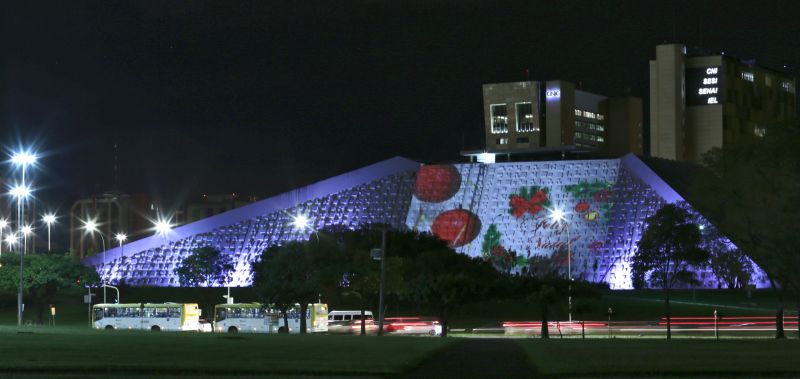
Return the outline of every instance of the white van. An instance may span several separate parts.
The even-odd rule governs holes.
[[[351,310],[337,311],[335,310],[328,313],[328,331],[331,333],[358,334],[360,333],[361,323],[361,310]],[[365,311],[365,328],[367,333],[376,333],[378,329],[378,324],[375,323],[373,315],[371,311]]]

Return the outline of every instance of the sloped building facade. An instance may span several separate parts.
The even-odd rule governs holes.
[[[388,224],[395,228],[430,232],[447,241],[460,253],[489,260],[500,270],[515,272],[529,270],[535,257],[564,255],[570,249],[572,276],[595,282],[605,282],[615,289],[631,288],[630,261],[644,227],[644,221],[664,204],[684,201],[680,196],[633,154],[619,159],[482,164],[426,165],[397,157],[174,229],[168,235],[148,237],[85,259],[85,264],[94,266],[107,282],[147,286],[179,286],[174,270],[196,247],[211,246],[232,257],[236,266],[231,286],[248,286],[252,281],[251,265],[266,247],[276,244],[310,238],[314,230],[335,227],[357,228],[369,224]],[[300,231],[292,225],[293,217],[301,214],[308,217],[311,227]],[[704,287],[716,287],[718,281],[702,269],[698,275]],[[551,216],[552,209],[564,210],[565,222],[555,222]]]

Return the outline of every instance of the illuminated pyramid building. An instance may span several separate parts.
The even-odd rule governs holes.
[[[231,256],[236,264],[231,286],[248,286],[252,281],[251,264],[266,247],[291,241],[308,239],[315,230],[333,227],[357,228],[370,224],[388,224],[395,228],[430,232],[447,241],[460,253],[489,260],[500,270],[515,272],[529,270],[536,256],[566,257],[567,246],[572,253],[572,276],[595,282],[605,282],[615,289],[631,288],[631,258],[643,230],[645,220],[664,204],[684,201],[679,195],[633,154],[619,159],[497,163],[493,164],[472,163],[449,165],[426,165],[397,157],[174,229],[167,235],[144,238],[87,258],[84,263],[95,266],[107,282],[146,286],[179,286],[174,269],[197,247],[212,246]],[[306,215],[310,221],[310,229],[298,230],[291,224],[295,215]],[[704,287],[717,287],[717,279],[702,269],[698,275]],[[564,210],[565,221],[557,224],[550,215],[554,209]]]

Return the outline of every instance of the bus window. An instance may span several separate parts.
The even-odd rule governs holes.
[[[104,313],[102,308],[95,308],[94,313],[95,320],[100,320],[104,317]]]
[[[226,319],[227,317],[227,310],[224,308],[219,308],[217,309],[216,318],[214,318],[218,321],[221,321]]]
[[[334,315],[333,318],[336,321],[340,321],[344,320],[344,315]]]

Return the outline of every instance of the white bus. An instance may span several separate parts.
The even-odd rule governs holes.
[[[196,303],[162,303],[158,304],[148,303],[130,303],[128,304],[97,304],[93,306],[94,328],[109,330],[118,329],[164,331],[198,331],[200,327],[199,319],[201,311]]]
[[[265,306],[259,303],[236,303],[232,304],[219,304],[215,307],[213,332],[222,332],[235,333],[240,332],[263,333],[278,333],[285,325],[283,317],[279,310]],[[327,304],[316,303],[308,305],[306,316],[307,333],[326,332],[328,319]],[[287,312],[289,326],[288,333],[300,333],[299,303]]]
[[[278,321],[280,314],[276,312],[271,312],[259,303],[235,303],[233,304],[221,304],[215,305],[213,328],[213,332],[222,332],[235,333],[239,332],[262,333],[278,333]]]

